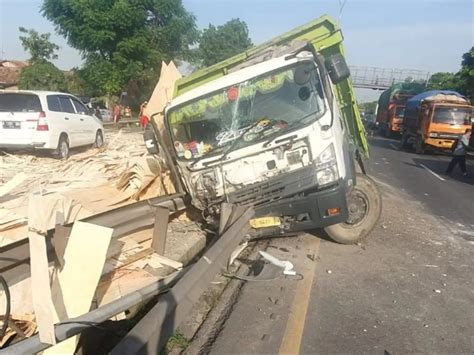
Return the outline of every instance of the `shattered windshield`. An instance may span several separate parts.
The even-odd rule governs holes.
[[[313,62],[302,62],[266,74],[203,96],[193,101],[169,110],[167,117],[178,157],[186,159],[194,159],[217,152],[221,152],[234,141],[238,139],[240,144],[234,146],[240,148],[287,130],[297,123],[308,123],[321,117],[325,109],[322,90],[319,75]],[[294,77],[295,72],[304,72],[307,77],[304,84],[297,84]],[[297,78],[297,83],[303,80]]]

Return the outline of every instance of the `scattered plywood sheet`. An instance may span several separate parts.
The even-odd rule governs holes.
[[[143,241],[151,240],[153,236],[153,230],[152,228],[148,228],[131,234],[126,237],[132,239],[136,242],[139,243],[145,242]]]
[[[16,283],[9,285],[10,293],[11,297],[11,314],[21,314],[34,313],[33,299],[32,290],[32,278],[26,278]],[[0,293],[0,310],[2,310],[6,304],[5,294],[4,294],[3,289]]]
[[[161,264],[169,266],[177,270],[179,270],[183,268],[183,264],[181,262],[175,261],[164,256],[156,254],[152,255],[154,256],[152,257],[156,259],[157,263],[158,262]]]
[[[83,315],[89,311],[105,263],[107,250],[109,246],[113,231],[113,229],[78,221],[74,223],[73,228],[69,237],[64,256],[64,267],[58,272],[57,277],[53,283],[53,296],[55,301],[56,317],[56,321],[62,321]],[[77,337],[75,336],[64,341],[51,348],[47,349],[43,354],[73,354],[75,350]]]
[[[28,229],[27,225],[22,225],[14,228],[5,230],[0,232],[0,246],[4,246],[14,242],[20,240],[27,238],[27,235]]]
[[[131,191],[133,192],[131,196],[132,199],[139,200],[140,197],[144,192],[162,173],[162,169],[159,161],[154,158],[148,157],[136,159],[131,162],[131,166],[121,176],[117,183],[117,188],[123,192]],[[162,195],[164,191],[160,180],[158,178],[160,188],[157,192],[156,196]]]
[[[54,329],[54,309],[52,301],[48,263],[45,237],[29,230],[28,234],[30,250],[31,280],[34,310],[38,325],[40,341],[47,344],[56,344]]]
[[[96,298],[98,306],[102,306],[120,298],[130,293],[159,280],[159,278],[149,273],[138,267],[136,267],[132,264],[123,268],[118,269],[102,278],[96,292]]]
[[[58,213],[64,216],[64,222],[69,223],[77,219],[82,209],[82,206],[73,200],[64,196],[58,195],[48,195],[44,196],[38,195],[29,195],[30,202],[38,206],[36,211],[33,213],[28,212],[28,226],[41,233],[45,233],[56,225],[56,216]]]
[[[149,100],[145,111],[146,115],[151,118],[153,114],[162,113],[166,105],[172,100],[175,86],[175,82],[181,78],[181,75],[172,60],[168,65],[162,60],[161,70],[159,79]],[[159,119],[156,114],[155,119],[161,134],[165,126],[161,114]]]
[[[31,336],[35,333],[37,326],[34,320],[35,319],[34,315],[30,314],[23,315],[19,315],[11,314],[9,321],[9,325],[4,336],[0,340],[0,349],[14,336],[18,334],[23,338],[27,338]],[[0,319],[0,326],[3,326],[3,320],[4,322],[3,315]]]
[[[14,176],[13,179],[9,180],[7,183],[2,186],[0,186],[0,197],[4,196],[28,179],[28,175],[22,172]]]

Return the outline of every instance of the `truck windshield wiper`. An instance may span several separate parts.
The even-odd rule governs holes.
[[[212,161],[212,162],[216,161],[223,160],[232,149],[234,149],[237,143],[246,133],[257,125],[260,121],[261,120],[258,120],[254,122],[243,131],[234,139],[228,148],[223,151],[223,155],[220,157]],[[209,154],[214,153],[218,150],[223,148],[225,147],[220,147],[215,150],[209,152],[193,161],[190,166],[191,167],[195,166],[198,162],[207,157]]]
[[[234,149],[238,142],[240,142],[240,141],[244,135],[259,124],[261,120],[259,119],[258,119],[245,129],[230,145],[224,152],[222,156],[219,160],[221,160],[221,161],[226,158],[229,153]]]
[[[264,142],[263,147],[267,147],[271,142],[277,138],[278,137],[274,134],[278,134],[278,136],[290,130],[300,126],[303,125],[305,120],[309,117],[316,114],[319,111],[315,111],[311,113],[306,115],[295,121],[282,130],[274,133],[271,137]]]

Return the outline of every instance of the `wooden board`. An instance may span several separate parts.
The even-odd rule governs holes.
[[[78,221],[74,223],[64,254],[64,267],[58,272],[57,277],[53,283],[53,298],[57,317],[57,321],[62,321],[82,315],[86,313],[90,310],[92,301],[105,263],[107,251],[113,233],[113,229]],[[44,354],[73,354],[76,347],[76,337],[72,337],[45,351]]]
[[[183,264],[180,262],[175,261],[164,256],[156,254],[153,255],[153,256],[160,264],[169,266],[177,270],[179,270],[183,268]]]
[[[47,344],[56,344],[54,329],[54,309],[52,301],[48,263],[45,237],[29,230],[28,234],[30,250],[31,282],[33,301],[33,305],[38,326],[40,341]]]
[[[159,280],[159,278],[131,264],[115,270],[111,273],[103,277],[97,289],[96,296],[97,305],[100,306],[107,304],[143,287]]]
[[[13,177],[13,179],[9,180],[7,183],[2,186],[0,186],[0,197],[4,196],[7,194],[22,183],[27,179],[28,179],[28,175],[22,172]]]

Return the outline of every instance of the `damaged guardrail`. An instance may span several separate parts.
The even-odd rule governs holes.
[[[214,277],[226,263],[230,255],[250,229],[249,221],[254,214],[253,208],[244,209],[238,208],[233,211],[240,211],[235,213],[240,215],[210,248],[170,291],[163,296],[155,307],[148,312],[145,316],[111,352],[112,355],[141,353],[156,354],[164,347],[168,339],[187,315]]]
[[[158,304],[148,312],[145,316],[112,351],[112,354],[126,354],[137,353],[145,351],[155,353],[164,346],[177,327],[184,319],[214,277],[225,264],[231,253],[250,229],[249,221],[255,213],[252,208],[235,207],[229,217],[229,221],[222,234],[196,263],[152,284],[135,291],[121,298],[78,317],[69,319],[55,325],[54,335],[57,341],[61,342],[78,334],[89,327],[106,320],[161,293],[166,292],[159,300]],[[50,344],[40,342],[39,334],[0,350],[0,354],[35,353],[49,348]],[[102,223],[110,222],[103,216]]]

